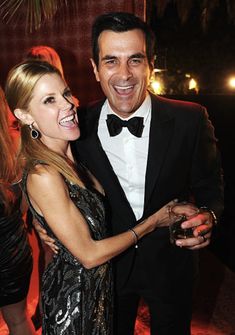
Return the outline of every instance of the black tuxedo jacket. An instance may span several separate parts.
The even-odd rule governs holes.
[[[207,206],[220,215],[223,208],[223,191],[219,156],[217,150],[213,127],[208,118],[205,108],[195,103],[177,101],[151,95],[152,107],[152,113],[145,187],[145,194],[144,211],[142,219],[147,217],[172,199],[188,200],[193,198],[197,206]],[[168,228],[159,228],[139,241],[139,249],[130,248],[115,259],[116,269],[116,283],[118,288],[122,288],[130,273],[132,264],[136,253],[143,259],[147,279],[152,289],[160,294],[170,294],[173,286],[184,277],[184,283],[187,279],[191,281],[193,273],[193,252],[173,246],[169,243],[169,233]],[[85,111],[81,111],[79,117],[82,137],[76,142],[76,151],[80,158],[101,183],[104,189],[111,208],[111,228],[113,234],[121,233],[136,224],[135,216],[103,149],[97,135],[98,121],[103,101],[90,107]]]

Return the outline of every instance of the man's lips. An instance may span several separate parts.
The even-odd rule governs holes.
[[[132,93],[133,89],[134,89],[134,85],[123,86],[115,85],[113,86],[116,92],[121,95],[127,95],[131,93]]]

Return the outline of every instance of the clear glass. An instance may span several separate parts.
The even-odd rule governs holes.
[[[183,222],[190,219],[198,214],[199,212],[198,208],[197,208],[192,204],[184,202],[180,202],[182,203],[176,203],[175,205],[171,206],[168,213],[169,213],[170,221],[169,229],[170,233],[170,240],[173,245],[177,239],[184,239],[189,238],[194,236],[193,234],[194,228],[189,228],[185,229],[181,227],[182,222]]]

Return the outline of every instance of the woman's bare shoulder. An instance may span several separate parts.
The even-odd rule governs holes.
[[[43,186],[47,188],[48,189],[52,186],[54,187],[55,185],[64,184],[64,180],[62,176],[55,168],[45,164],[36,164],[33,171],[28,173],[27,183],[29,187],[31,185],[39,186]]]

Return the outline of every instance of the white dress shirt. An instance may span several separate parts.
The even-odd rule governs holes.
[[[112,114],[118,115],[112,111],[108,101],[106,100],[102,108],[99,120],[98,129],[98,136],[101,142],[103,148],[123,189],[137,220],[141,218],[143,214],[145,190],[145,181],[147,161],[148,156],[149,136],[151,116],[151,100],[148,94],[143,103],[135,113],[124,120],[127,120],[135,116],[144,117],[144,127],[142,137],[138,138],[130,133],[127,127],[123,127],[121,133],[116,136],[110,137],[106,123],[107,115]]]

